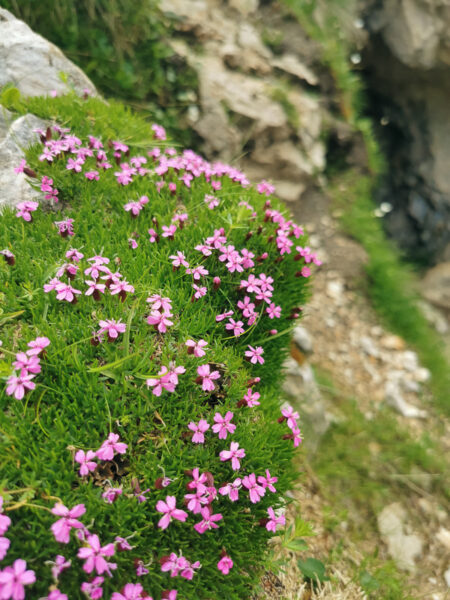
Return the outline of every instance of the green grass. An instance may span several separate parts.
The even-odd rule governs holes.
[[[100,173],[100,181],[91,181],[66,169],[67,155],[61,155],[49,164],[38,160],[43,146],[37,143],[26,151],[27,164],[39,174],[51,176],[60,193],[57,208],[44,207],[33,213],[33,222],[27,224],[8,208],[1,215],[0,248],[8,248],[17,256],[14,267],[0,260],[0,336],[3,342],[0,364],[0,487],[12,524],[7,534],[12,543],[5,564],[22,557],[38,576],[30,597],[46,596],[51,582],[50,562],[60,553],[73,561],[58,585],[72,598],[80,598],[79,584],[87,578],[77,554],[80,544],[73,534],[67,547],[56,542],[49,528],[57,519],[49,511],[59,498],[68,508],[82,502],[87,508],[82,520],[106,545],[117,535],[129,538],[134,550],[113,556],[118,566],[111,579],[106,576],[104,598],[136,579],[133,560],[143,560],[151,574],[141,580],[146,590],[159,600],[164,589],[176,587],[181,597],[247,599],[265,564],[269,534],[259,523],[269,506],[280,507],[295,478],[292,441],[282,438],[289,431],[284,423],[278,423],[281,369],[293,323],[289,316],[294,306],[303,304],[308,294],[307,280],[295,277],[299,265],[291,255],[279,262],[276,244],[266,241],[278,225],[264,219],[266,197],[223,176],[221,190],[216,193],[221,205],[213,211],[207,208],[203,196],[213,190],[203,174],[195,179],[189,189],[178,182],[179,173],[170,168],[163,180],[177,182],[177,194],[156,190],[154,173],[135,178],[128,186],[118,186],[114,174],[118,166]],[[185,471],[196,467],[213,474],[217,488],[235,477],[229,463],[219,461],[218,456],[234,439],[247,451],[240,472],[262,474],[267,467],[278,479],[276,493],[267,493],[258,504],[251,503],[243,489],[236,504],[220,496],[214,502],[214,511],[224,515],[218,531],[200,535],[192,528],[199,518],[190,514],[186,523],[173,522],[165,532],[159,529],[155,502],[173,494],[181,508],[189,479]],[[143,155],[156,144],[149,124],[119,103],[70,97],[22,99],[8,92],[10,107],[58,122],[84,141],[92,134],[102,138],[111,162],[115,163],[107,140],[120,140],[130,146],[131,156]],[[236,306],[240,281],[247,273],[230,273],[214,254],[204,259],[194,247],[221,226],[236,249],[246,247],[257,255],[267,250],[269,258],[249,271],[274,277],[274,302],[282,306],[282,316],[275,322],[263,315],[240,337],[234,338],[214,316]],[[136,289],[123,301],[106,293],[99,302],[81,294],[76,305],[56,300],[55,292],[45,293],[43,287],[65,260],[65,253],[72,245],[84,253],[82,268],[71,285],[85,291],[82,272],[87,267],[86,258],[101,253]],[[20,401],[6,394],[5,382],[12,371],[13,356],[37,336],[48,336],[50,342],[35,389]],[[80,478],[72,458],[75,449],[96,450],[111,431],[119,434],[129,448],[124,459],[108,462],[94,477]],[[236,433],[225,441],[208,431],[205,445],[192,444],[187,425],[204,417],[211,425],[213,414],[233,410]],[[209,290],[203,299],[192,303],[192,277],[173,269],[168,256],[181,249],[193,266],[202,263],[211,273],[204,281]],[[149,311],[145,298],[154,292],[172,298],[174,325],[162,336],[145,322]],[[186,367],[175,393],[154,396],[144,382],[171,361]],[[191,581],[161,573],[159,559],[171,552],[181,552],[191,561],[199,560],[203,566]],[[163,238],[156,245],[148,242],[148,227],[165,225],[178,212],[188,212],[189,220],[173,241]],[[120,319],[128,329],[115,343],[89,344],[100,319]],[[196,382],[197,366],[207,362],[222,373],[219,385],[213,394],[204,393]],[[236,407],[253,376],[260,376],[261,406],[253,409]],[[208,354],[202,359],[188,356],[184,343],[188,338],[208,340]],[[263,345],[265,364],[254,366],[244,361],[243,354],[248,344]],[[124,211],[124,204],[145,194],[150,200],[136,220]],[[74,238],[60,237],[53,221],[74,218]],[[221,575],[216,566],[224,547],[235,563],[230,575]],[[123,486],[123,494],[110,506],[100,496],[109,484]],[[137,480],[142,490],[149,488],[147,501],[139,504],[132,492]],[[155,480],[164,474],[174,480],[167,489],[156,489]],[[212,290],[212,275],[220,276],[223,282],[217,293]],[[132,251],[127,240],[132,235],[138,238],[139,248]],[[88,158],[83,171],[95,167],[95,158]],[[256,215],[238,202],[252,202]],[[271,204],[288,214],[275,198]],[[278,329],[278,336],[268,334],[274,326]]]

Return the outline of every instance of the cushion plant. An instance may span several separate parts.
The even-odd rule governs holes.
[[[253,187],[236,167],[206,161],[191,151],[176,149],[166,141],[163,128],[148,123],[119,104],[70,96],[22,100],[16,104],[17,114],[31,112],[48,121],[48,129],[36,132],[36,140],[17,169],[46,199],[3,210],[0,223],[1,356],[0,471],[0,598],[86,598],[249,598],[263,566],[268,540],[284,523],[285,494],[296,477],[291,458],[301,439],[296,412],[280,405],[280,383],[291,330],[307,296],[311,263],[319,262],[306,245],[303,230],[291,220],[266,181]]]

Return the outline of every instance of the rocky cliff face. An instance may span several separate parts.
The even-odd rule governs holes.
[[[450,260],[450,53],[450,0],[378,0],[367,3],[363,12],[369,36],[364,55],[367,78],[374,116],[381,125],[381,135],[389,162],[389,173],[387,183],[380,195],[395,206],[387,221],[389,230],[405,249],[434,261]]]

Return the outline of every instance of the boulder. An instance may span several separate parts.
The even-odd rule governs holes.
[[[58,94],[66,93],[69,86],[74,88],[81,95],[86,88],[91,93],[95,92],[95,87],[86,75],[68,59],[63,54],[57,47],[39,35],[33,32],[30,27],[20,20],[15,18],[11,13],[4,9],[0,8],[0,87],[10,83],[14,84],[22,94],[28,96],[44,95],[54,92]],[[60,73],[64,73],[67,77],[67,85],[60,77]]]
[[[33,141],[37,141],[37,136],[34,130],[39,128],[44,129],[48,126],[44,121],[30,114],[14,119],[11,113],[3,108],[0,112],[0,188],[2,192],[0,198],[0,207],[7,205],[13,206],[25,200],[36,200],[41,194],[30,186],[24,173],[15,173],[14,168],[19,165],[24,156],[23,149],[30,145]]]
[[[388,551],[400,569],[412,572],[416,570],[415,560],[422,555],[423,540],[417,535],[413,533],[409,534],[405,533],[407,514],[401,503],[394,503],[385,507],[378,516],[378,528],[380,533],[388,547]]]

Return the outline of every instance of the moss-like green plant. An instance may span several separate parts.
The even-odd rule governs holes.
[[[12,522],[4,534],[11,541],[2,567],[24,558],[37,576],[26,597],[47,597],[52,585],[52,564],[58,554],[71,561],[55,585],[72,599],[84,597],[79,587],[96,575],[103,577],[104,599],[131,583],[140,583],[155,600],[164,597],[164,590],[178,589],[179,598],[248,598],[262,568],[271,527],[269,508],[282,508],[295,474],[291,461],[298,434],[295,415],[280,414],[279,393],[282,361],[288,349],[289,333],[307,295],[308,252],[293,249],[307,240],[264,183],[256,191],[235,168],[209,163],[189,151],[180,154],[166,147],[163,133],[119,104],[68,96],[53,99],[37,98],[12,102],[18,111],[36,113],[51,125],[40,141],[27,150],[25,171],[31,183],[54,199],[40,207],[23,204],[16,210],[4,209],[0,229],[1,350],[0,423],[0,494],[4,499],[3,509]],[[49,342],[37,363],[22,356],[33,340],[45,337]],[[105,560],[118,567],[102,567],[85,559],[96,543],[98,534]],[[167,557],[178,555],[193,564],[193,578],[188,564],[172,580]],[[239,499],[233,502],[219,489],[238,479]],[[226,439],[212,426],[233,412]],[[230,443],[237,443],[245,453],[238,464],[229,460]],[[175,498],[178,512],[163,518],[167,496]],[[201,513],[186,504],[198,484]],[[60,522],[64,517],[59,502],[69,509],[81,504],[70,522]],[[203,356],[186,346],[188,340],[207,342]],[[208,530],[208,505],[217,517],[217,529]],[[227,575],[224,561],[217,566],[225,554],[234,562]],[[33,389],[20,393],[25,380]]]

